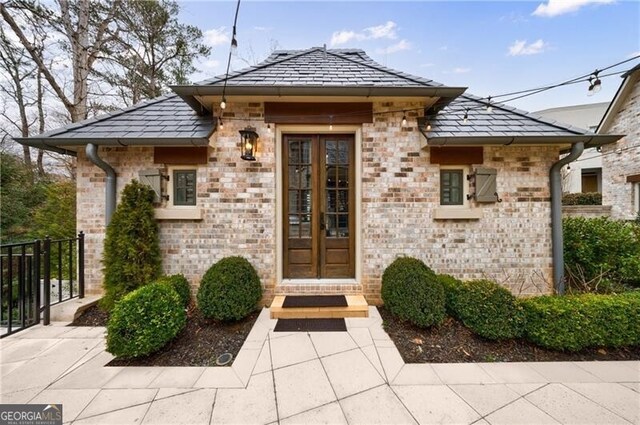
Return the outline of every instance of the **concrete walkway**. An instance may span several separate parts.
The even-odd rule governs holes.
[[[103,367],[113,357],[104,351],[103,328],[66,328],[62,322],[48,327],[37,326],[0,341],[1,403],[63,403],[64,422],[78,424],[305,424],[309,423],[342,424],[519,424],[640,424],[640,362],[579,362],[450,364],[404,364],[395,346],[381,327],[381,318],[373,306],[368,319],[347,319],[348,333],[273,333],[274,322],[264,309],[231,368]]]

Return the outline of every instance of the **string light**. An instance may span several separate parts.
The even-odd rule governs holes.
[[[430,123],[427,123],[425,129],[427,131],[431,131],[432,128]]]
[[[407,125],[407,121],[405,111],[403,111],[402,124],[403,127]]]
[[[492,97],[490,95],[487,100],[488,104],[487,102],[486,110],[488,113],[492,113],[493,109],[491,102]]]
[[[223,130],[224,128],[224,124],[222,120],[222,117],[219,117],[219,126],[220,130]]]
[[[226,100],[223,96],[223,98],[220,104],[220,108],[224,110],[226,107]]]
[[[589,78],[588,82],[589,80],[588,96],[591,96],[597,93],[601,90],[601,81],[598,77],[599,72],[597,69]]]
[[[270,125],[269,123],[267,126],[267,130],[270,135],[272,132]]]
[[[226,100],[225,96],[229,72],[232,53],[234,53],[237,48],[236,31],[237,22],[240,4],[240,0],[238,0],[237,3],[235,14],[233,27],[231,44],[230,46],[227,65],[224,82],[222,93],[222,100],[220,104],[220,108],[224,110],[226,107]]]
[[[333,130],[332,120],[333,118],[332,114],[329,118],[330,123],[329,125],[329,129],[330,131]]]
[[[465,109],[465,111],[463,119],[463,123],[465,123],[465,125],[468,121],[468,109],[469,108]]]

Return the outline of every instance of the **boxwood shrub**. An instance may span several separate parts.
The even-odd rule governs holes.
[[[448,308],[451,315],[460,320],[475,333],[485,338],[494,340],[515,338],[522,336],[524,323],[524,313],[522,307],[514,295],[507,289],[490,280],[480,280],[461,282],[454,279],[440,277],[441,281],[445,281],[445,287],[447,291]]]
[[[118,357],[125,358],[138,357],[150,354],[160,349],[175,337],[184,328],[186,321],[186,314],[179,297],[175,290],[171,286],[164,284],[148,284],[126,295],[113,308],[107,327],[107,351]]]
[[[156,282],[170,285],[176,292],[180,298],[181,302],[183,306],[188,306],[191,295],[191,292],[189,283],[185,276],[181,274],[177,274],[173,275],[160,277]]]
[[[426,327],[441,323],[445,317],[445,308],[444,289],[432,270],[427,267],[423,262],[417,259],[408,257],[397,258],[383,273],[381,294],[385,307],[393,314],[402,319],[421,327]]]
[[[457,294],[461,289],[463,285],[462,281],[450,275],[445,274],[436,275],[439,281],[440,281],[444,289],[445,297],[445,303],[447,314],[453,317],[456,317],[453,307],[453,304]]]
[[[522,301],[526,315],[526,336],[530,341],[547,348],[558,350],[578,351],[584,348],[593,346],[614,347],[640,345],[640,290],[614,295],[589,294],[558,296],[543,296],[527,299]]]
[[[251,264],[245,259],[237,256],[223,258],[212,266],[203,277],[197,295],[197,301],[199,309],[205,317],[223,321],[236,321],[248,316],[256,307],[262,296],[262,287],[257,273]]]

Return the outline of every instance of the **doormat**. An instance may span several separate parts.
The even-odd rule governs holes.
[[[346,331],[346,323],[344,319],[278,319],[273,332],[337,332]]]
[[[284,308],[294,308],[317,307],[347,307],[348,305],[345,295],[331,295],[329,296],[286,296],[282,306]]]

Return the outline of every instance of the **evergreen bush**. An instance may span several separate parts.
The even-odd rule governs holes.
[[[640,290],[612,295],[588,294],[556,296],[543,296],[522,300],[526,318],[525,336],[537,345],[556,350],[578,351],[587,347],[598,346],[608,347],[635,346],[640,345]]]
[[[588,193],[572,193],[564,194],[562,198],[562,205],[602,205],[602,194],[597,192],[590,192]]]
[[[453,306],[456,297],[458,293],[463,285],[462,281],[450,275],[445,274],[436,275],[439,281],[440,281],[444,289],[445,297],[445,303],[447,314],[453,317],[455,317]]]
[[[191,291],[189,283],[185,276],[181,274],[177,274],[173,275],[160,277],[156,282],[158,283],[170,285],[176,292],[179,296],[181,300],[182,305],[186,307],[189,303],[191,295]]]
[[[381,296],[385,306],[390,312],[400,318],[421,327],[427,327],[441,323],[445,317],[445,296],[443,287],[432,270],[427,267],[422,261],[409,257],[402,257],[397,259],[385,269],[382,278]]]
[[[105,294],[101,304],[105,309],[110,310],[118,300],[128,293],[158,278],[161,272],[161,259],[158,235],[158,227],[154,217],[154,210],[153,206],[154,192],[150,187],[133,180],[123,188],[120,201],[107,228],[103,254]]]
[[[567,280],[570,287],[575,289],[594,292],[607,292],[624,290],[623,286],[640,286],[640,225],[633,222],[627,222],[611,220],[607,218],[591,218],[573,217],[563,219],[565,269]]]
[[[176,292],[169,284],[148,284],[128,294],[117,302],[112,311],[107,327],[107,351],[120,358],[127,358],[144,356],[159,350],[170,341],[176,337],[186,324],[186,313]]]
[[[454,317],[461,321],[476,334],[488,339],[498,340],[520,337],[524,329],[524,313],[522,307],[514,295],[507,289],[494,282],[486,280],[475,280],[446,286],[449,309]]]
[[[197,306],[205,317],[223,321],[236,321],[244,318],[254,311],[262,296],[262,287],[258,274],[250,263],[244,258],[236,256],[222,259],[210,267],[203,277],[197,295]]]

